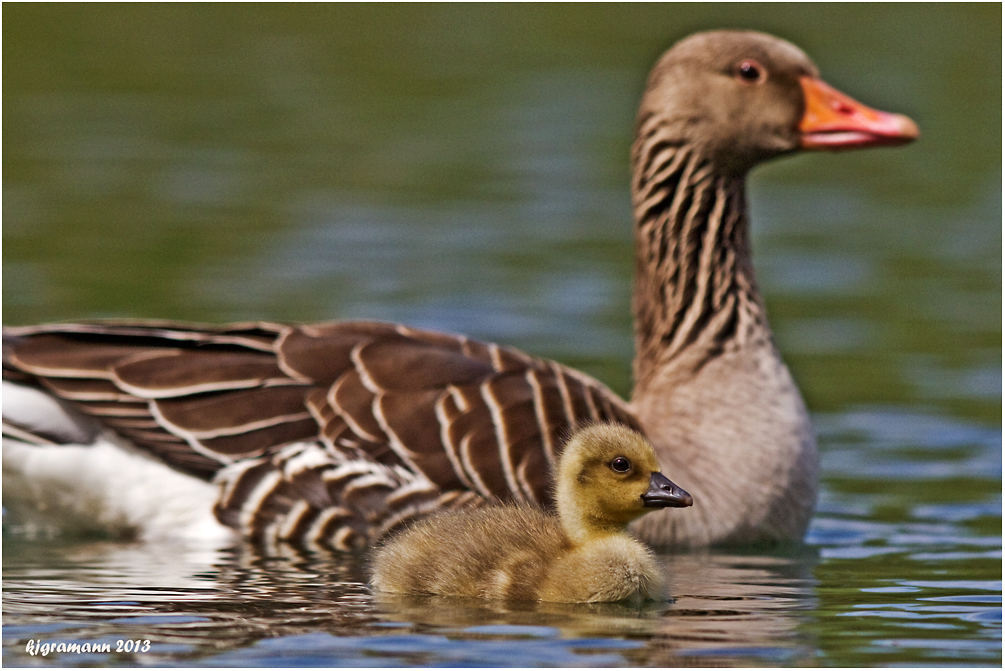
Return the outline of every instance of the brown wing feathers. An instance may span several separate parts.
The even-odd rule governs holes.
[[[345,549],[368,543],[402,522],[434,510],[492,500],[514,500],[550,505],[551,470],[562,441],[572,426],[607,419],[637,425],[620,400],[597,382],[554,363],[535,359],[517,351],[455,336],[371,321],[294,326],[260,323],[213,327],[168,322],[128,323],[97,323],[5,329],[4,378],[37,383],[174,467],[202,478],[216,478],[224,487],[215,512],[221,521],[259,539],[299,541]]]

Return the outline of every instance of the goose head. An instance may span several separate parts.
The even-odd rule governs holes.
[[[658,508],[692,506],[692,497],[662,474],[654,449],[642,435],[621,425],[599,424],[585,428],[574,435],[567,444],[559,460],[557,472],[556,499],[558,512],[563,528],[570,539],[579,543],[601,535],[622,531],[628,523],[649,511]]]
[[[695,34],[678,42],[662,56],[650,74],[639,112],[639,140],[645,140],[646,127],[660,127],[664,142],[675,146],[688,145],[712,161],[723,172],[742,174],[761,161],[801,149],[825,149],[836,150],[908,143],[918,136],[918,127],[906,116],[874,110],[837,91],[821,80],[816,66],[797,46],[770,35],[747,31],[715,31]]]

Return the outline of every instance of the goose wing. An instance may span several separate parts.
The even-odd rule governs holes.
[[[601,383],[554,362],[534,358],[513,349],[456,336],[379,322],[338,322],[309,325],[286,325],[260,322],[213,326],[172,322],[99,322],[4,328],[4,378],[16,382],[34,384],[180,471],[225,485],[216,512],[221,521],[253,535],[267,528],[281,537],[322,536],[347,525],[336,520],[352,517],[351,527],[371,538],[401,521],[401,514],[486,500],[551,505],[551,472],[564,439],[576,426],[595,421],[615,421],[639,428],[623,401]],[[33,428],[7,416],[5,421],[27,433]]]

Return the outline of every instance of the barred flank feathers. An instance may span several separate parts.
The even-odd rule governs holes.
[[[400,526],[436,510],[507,500],[551,506],[551,472],[569,428],[606,419],[637,427],[623,401],[598,382],[555,363],[536,359],[515,350],[451,335],[374,322],[345,322],[295,326],[263,323],[216,326],[161,321],[153,323],[81,323],[5,329],[4,379],[36,384],[181,471],[222,485],[215,513],[219,520],[255,540],[348,550],[365,546]],[[29,436],[28,428],[11,425],[10,430]]]

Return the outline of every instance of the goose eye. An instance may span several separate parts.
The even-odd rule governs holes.
[[[610,464],[613,471],[620,473],[626,473],[631,470],[632,464],[626,457],[616,457]]]
[[[759,83],[765,79],[765,71],[760,64],[753,60],[748,59],[741,62],[737,68],[736,73],[736,77],[741,81],[745,83]]]

